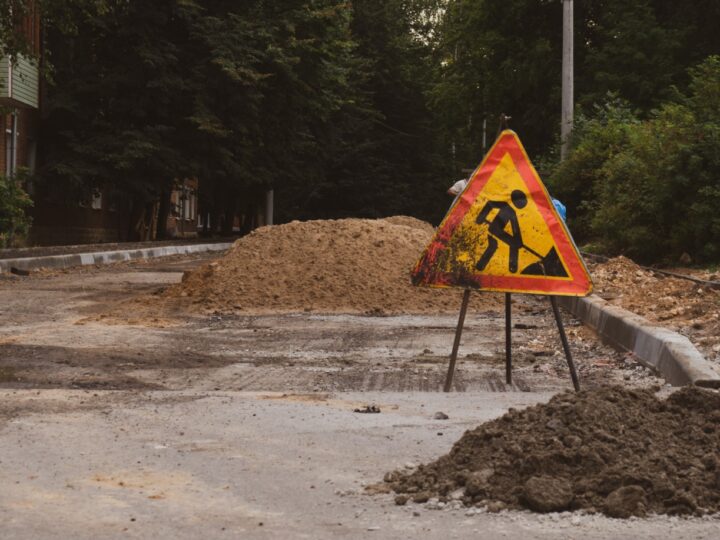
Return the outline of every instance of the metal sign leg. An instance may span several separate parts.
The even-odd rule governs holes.
[[[506,348],[506,385],[512,385],[512,364],[511,341],[511,331],[512,327],[511,318],[511,293],[505,293],[505,326]]]
[[[569,345],[560,314],[556,299],[554,296],[549,296],[555,318],[558,328],[570,373],[575,391],[580,391],[580,386],[578,377],[571,353]]]
[[[444,392],[449,392],[451,388],[453,379],[456,361],[458,352],[467,309],[470,296],[470,289],[465,289],[463,297],[454,342],[444,388]]]

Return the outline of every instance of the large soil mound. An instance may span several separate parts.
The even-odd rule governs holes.
[[[408,498],[421,502],[437,496],[442,501],[459,498],[466,506],[523,507],[542,512],[582,509],[602,512],[614,517],[642,516],[648,513],[699,514],[720,512],[720,395],[695,388],[684,388],[663,401],[648,390],[629,390],[618,387],[605,387],[597,390],[557,395],[548,403],[520,411],[512,410],[503,417],[466,432],[447,455],[410,473],[396,472],[387,474],[385,480],[399,494],[395,501],[402,505]]]
[[[430,224],[403,215],[379,220],[352,219],[297,222],[261,228],[237,241],[225,257],[184,276],[183,283],[166,290],[165,297],[185,297],[204,308],[225,311],[299,311],[385,313],[420,313],[459,310],[461,295],[459,291],[411,287],[409,274],[418,257],[429,241],[434,231]],[[473,295],[474,303],[494,303],[494,295]]]

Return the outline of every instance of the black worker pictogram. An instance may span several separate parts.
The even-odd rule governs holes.
[[[476,220],[477,224],[488,223],[488,244],[486,249],[475,267],[480,271],[485,268],[497,250],[499,240],[508,245],[510,250],[508,264],[510,273],[516,273],[518,269],[518,262],[519,250],[524,246],[515,208],[522,209],[527,205],[527,197],[521,190],[514,190],[511,194],[512,206],[504,201],[488,201],[482,209]],[[491,222],[486,220],[493,209],[499,210]],[[510,224],[510,232],[505,230],[508,223]]]
[[[566,277],[567,274],[554,247],[544,256],[524,244],[516,211],[524,208],[527,204],[527,197],[521,190],[513,190],[510,197],[512,204],[502,201],[488,201],[483,207],[476,220],[478,224],[488,224],[488,236],[487,247],[476,265],[477,271],[483,271],[497,250],[499,240],[509,246],[508,268],[510,273],[517,273],[520,248],[537,257],[539,261],[524,268],[521,274],[526,275],[538,275]],[[488,217],[494,209],[498,210],[491,222]],[[505,229],[510,223],[510,233]]]

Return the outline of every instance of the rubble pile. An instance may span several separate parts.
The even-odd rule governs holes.
[[[396,503],[436,501],[442,503],[461,501],[465,506],[495,509],[526,508],[540,513],[582,509],[621,518],[651,514],[698,515],[720,512],[720,394],[692,387],[683,388],[662,401],[650,390],[632,390],[613,386],[575,393],[563,393],[552,398],[550,402],[520,411],[511,409],[505,416],[466,432],[447,455],[414,470],[389,472],[384,481],[396,494]]]
[[[639,266],[626,257],[617,257],[601,263],[593,263],[589,265],[594,284],[595,293],[609,302],[644,317],[658,325],[670,328],[687,336],[708,359],[714,359],[720,362],[720,289],[712,288],[689,280],[668,276]],[[679,269],[678,272],[711,281],[717,281],[719,276],[706,272],[691,272],[686,269]]]

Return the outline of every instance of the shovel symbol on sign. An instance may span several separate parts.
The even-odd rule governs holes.
[[[499,240],[508,245],[509,251],[508,268],[511,273],[517,273],[518,266],[519,250],[523,249],[538,258],[538,262],[530,264],[520,272],[524,275],[540,275],[562,277],[567,277],[567,273],[560,260],[555,246],[544,256],[524,244],[515,209],[523,209],[527,204],[527,197],[521,190],[514,190],[511,194],[512,205],[504,201],[488,201],[477,217],[476,224],[488,224],[488,244],[476,266],[477,270],[483,271],[497,250]],[[489,213],[494,210],[499,210],[491,222],[487,220]],[[510,223],[510,233],[504,229]]]

